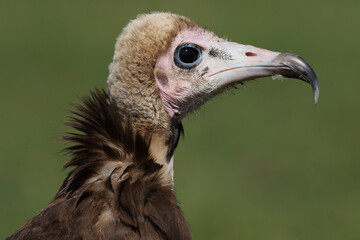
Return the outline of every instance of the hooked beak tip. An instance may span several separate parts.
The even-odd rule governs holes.
[[[310,65],[302,58],[296,54],[288,53],[280,53],[273,61],[284,67],[276,68],[276,73],[289,78],[294,78],[302,80],[310,84],[312,88],[314,97],[315,104],[319,103],[318,102],[319,96],[319,85],[317,77],[314,71]]]
[[[314,98],[315,104],[316,105],[317,105],[319,97],[319,93],[320,91],[318,86],[317,85],[315,89],[313,89]]]

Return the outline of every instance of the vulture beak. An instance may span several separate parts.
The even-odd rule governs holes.
[[[312,87],[315,103],[316,104],[318,102],[319,92],[318,80],[314,71],[308,63],[304,59],[297,55],[290,53],[280,53],[258,48],[248,45],[243,45],[232,42],[224,42],[221,47],[221,50],[216,50],[219,54],[212,54],[218,58],[216,61],[211,61],[208,72],[204,76],[207,80],[215,84],[217,88],[219,88],[230,85],[257,78],[278,75],[285,77],[299,79],[309,83]],[[211,50],[209,54],[211,57]]]

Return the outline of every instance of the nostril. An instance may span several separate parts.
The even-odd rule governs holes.
[[[257,56],[258,55],[252,52],[246,52],[245,55],[249,57],[253,56]]]

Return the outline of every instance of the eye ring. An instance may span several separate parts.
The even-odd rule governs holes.
[[[193,44],[187,43],[183,44],[182,44],[177,47],[174,53],[174,62],[177,67],[184,69],[190,69],[195,67],[200,63],[202,54],[202,49],[198,46]]]

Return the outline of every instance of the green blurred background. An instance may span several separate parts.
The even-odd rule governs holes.
[[[185,137],[181,141],[175,157],[175,187],[180,204],[191,226],[195,239],[262,239],[290,240],[305,239],[360,239],[360,80],[358,76],[360,64],[360,0],[326,1],[311,0],[293,1],[288,0],[186,1],[64,1],[2,0],[0,4],[0,214],[0,240],[9,235],[42,209],[52,199],[68,170],[60,170],[66,158],[58,153],[65,144],[54,139],[69,129],[60,124],[68,117],[65,110],[70,108],[69,104],[95,87],[106,88],[108,65],[112,58],[115,39],[125,25],[139,13],[155,11],[169,11],[184,15],[213,30],[220,36],[235,41],[282,52],[294,52],[304,57],[318,73],[321,91],[319,104],[314,106],[310,86],[300,81],[263,79],[251,82],[247,86],[208,103],[199,114],[190,116],[184,121]]]

